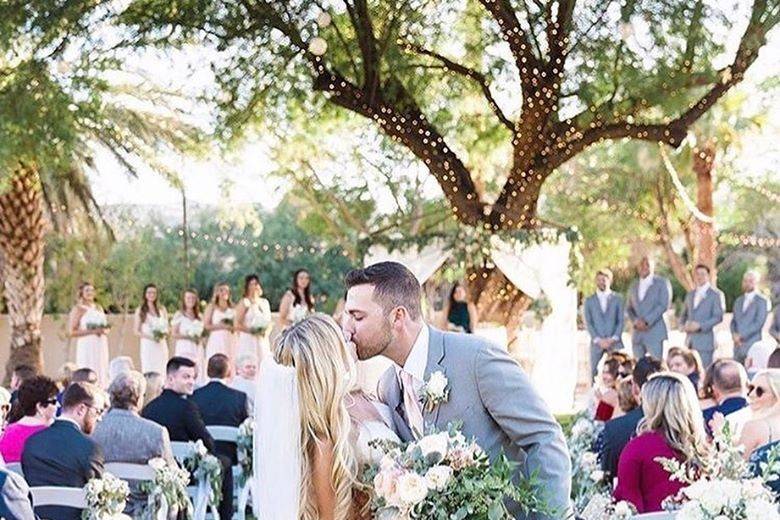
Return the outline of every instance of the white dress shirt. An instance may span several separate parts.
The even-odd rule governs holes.
[[[749,292],[745,293],[742,305],[742,312],[745,312],[752,302],[756,295],[756,291],[754,290]]]
[[[415,391],[419,397],[421,389],[424,384],[424,376],[427,364],[429,345],[429,330],[427,325],[424,324],[409,354],[403,367],[395,366],[399,384],[401,380],[400,375],[401,370],[408,372],[413,376],[415,384]]]
[[[597,290],[596,293],[602,312],[602,313],[606,313],[607,306],[608,302],[608,299],[611,294],[611,290],[607,289],[609,290],[603,291]]]
[[[640,278],[638,286],[638,296],[640,301],[643,300],[648,290],[652,284],[654,275],[650,274],[646,277]]]
[[[705,283],[704,285],[696,287],[694,295],[694,299],[693,306],[695,309],[699,305],[706,295],[706,294],[710,287],[710,283]]]

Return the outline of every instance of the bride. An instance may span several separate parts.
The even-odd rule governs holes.
[[[284,331],[276,343],[273,356],[265,359],[260,370],[255,413],[256,419],[254,455],[255,481],[252,491],[254,506],[260,520],[294,519],[299,520],[352,520],[367,518],[366,497],[360,490],[358,475],[362,466],[380,456],[368,444],[375,439],[399,440],[392,428],[390,412],[383,404],[372,401],[356,387],[356,355],[353,344],[346,345],[342,332],[332,318],[323,314],[314,314]]]

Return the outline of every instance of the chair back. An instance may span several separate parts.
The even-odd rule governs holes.
[[[635,520],[673,520],[676,516],[676,512],[668,512],[662,511],[658,512],[648,513],[637,515],[632,518]]]
[[[9,463],[5,464],[5,468],[9,471],[13,472],[21,476],[23,476],[23,472],[21,464],[22,463],[16,462],[12,463]]]
[[[212,426],[207,426],[206,428],[209,433],[215,441],[228,442],[236,443],[238,435],[238,428],[231,426],[220,426],[214,425]]]
[[[54,486],[41,486],[29,488],[33,498],[33,503],[36,508],[42,506],[60,506],[84,509],[87,507],[85,490],[82,488],[60,487]]]
[[[171,447],[173,456],[178,460],[183,460],[190,456],[194,450],[194,444],[189,442],[177,441],[171,441]]]
[[[139,464],[114,462],[114,463],[105,463],[105,471],[113,475],[122,480],[147,481],[154,480],[156,476],[155,470],[147,464]]]

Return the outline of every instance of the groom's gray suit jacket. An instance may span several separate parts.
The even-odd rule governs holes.
[[[528,475],[535,471],[549,504],[563,511],[568,511],[570,491],[570,459],[562,430],[518,364],[500,347],[473,335],[444,332],[429,326],[430,334],[425,380],[434,372],[442,371],[449,381],[449,396],[447,401],[438,405],[432,412],[424,414],[426,428],[433,426],[443,431],[449,423],[462,422],[464,435],[468,438],[474,437],[480,446],[492,457],[497,456],[502,449],[508,458],[519,463],[524,475]],[[401,388],[393,365],[380,379],[378,390],[380,400],[390,407],[396,428],[404,441],[412,440],[412,434],[404,418]],[[519,511],[513,511],[515,518],[524,518]],[[555,518],[564,518],[567,514],[563,512]]]

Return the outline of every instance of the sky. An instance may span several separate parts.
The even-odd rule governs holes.
[[[171,156],[164,161],[180,173],[188,200],[203,204],[235,204],[258,203],[270,210],[279,203],[287,188],[285,182],[273,176],[274,165],[268,153],[266,144],[261,141],[248,143],[229,157],[221,157],[217,152],[201,159]],[[151,171],[142,170],[138,178],[130,178],[107,152],[98,150],[96,157],[96,171],[90,172],[90,178],[97,201],[103,205],[126,204],[161,205],[177,205],[181,203],[181,192],[173,187],[161,176]],[[190,100],[201,90],[208,87],[213,79],[207,63],[212,57],[199,48],[185,48],[172,57],[153,50],[127,64],[127,74],[141,74],[165,87],[181,89]],[[747,173],[766,171],[767,165],[776,164],[780,152],[777,136],[780,131],[780,100],[775,97],[767,117],[770,126],[759,135],[748,135],[751,146],[745,148],[737,162]],[[754,83],[764,78],[780,75],[780,35],[775,29],[769,42],[749,71],[745,82]],[[186,109],[195,124],[205,127],[209,124],[210,116],[202,105],[192,104]],[[738,42],[743,26],[723,34],[732,50]],[[426,183],[426,194],[436,196],[436,187],[434,183]],[[361,142],[357,139],[352,143],[341,143],[345,146],[360,146]],[[230,190],[226,193],[222,187],[230,184]],[[634,30],[641,33],[641,26]]]

